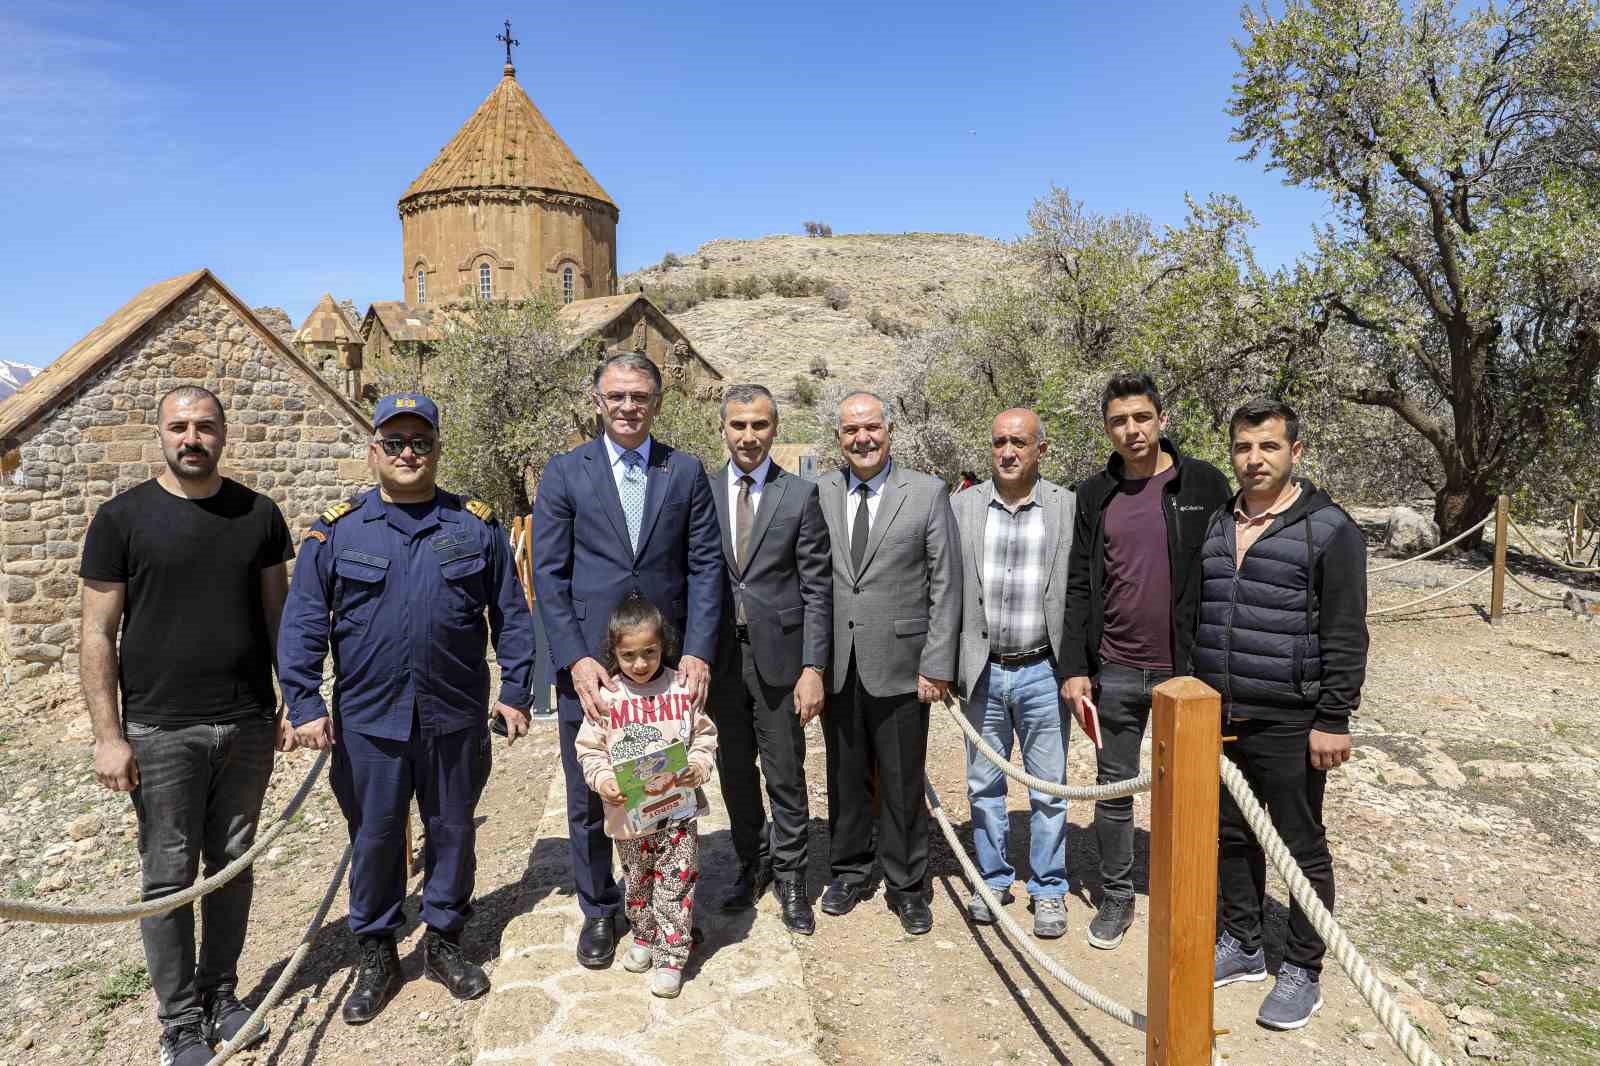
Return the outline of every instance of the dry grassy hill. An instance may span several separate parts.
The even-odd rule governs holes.
[[[732,283],[753,276],[767,277],[792,272],[845,290],[849,303],[835,310],[823,296],[742,298],[738,296],[711,299],[670,314],[699,350],[731,380],[766,383],[783,400],[794,400],[796,377],[806,378],[815,358],[826,360],[831,379],[871,387],[891,361],[900,332],[924,329],[973,300],[985,281],[1023,276],[1004,242],[963,234],[907,233],[842,235],[825,238],[780,235],[751,240],[713,240],[691,253],[679,253],[677,266],[648,268],[625,276],[624,283],[639,282],[648,293],[667,287],[692,288],[700,278],[719,276]]]

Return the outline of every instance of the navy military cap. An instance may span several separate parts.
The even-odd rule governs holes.
[[[439,424],[439,415],[437,407],[433,401],[420,393],[412,392],[404,392],[384,396],[378,401],[374,415],[373,424],[376,428],[395,416],[406,414],[414,415],[421,418],[437,431]]]

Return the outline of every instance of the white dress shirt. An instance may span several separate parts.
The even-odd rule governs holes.
[[[621,482],[626,471],[626,464],[622,461],[624,453],[628,450],[617,443],[607,433],[602,435],[609,452],[613,478],[620,495]],[[648,470],[651,451],[652,438],[648,436],[636,450],[641,457],[643,470]]]
[[[727,465],[728,505],[727,512],[729,544],[737,546],[737,502],[740,489],[739,482],[746,474],[731,460]],[[759,512],[760,501],[766,480],[770,475],[772,463],[769,455],[750,475],[753,480],[749,493],[753,515]]]
[[[869,530],[875,522],[883,488],[892,467],[892,459],[875,476],[865,483],[868,488],[867,504]],[[851,469],[847,474],[846,519],[846,530],[853,530],[857,511],[861,502],[857,492],[862,483]]]

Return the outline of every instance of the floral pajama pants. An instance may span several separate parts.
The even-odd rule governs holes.
[[[661,830],[639,837],[614,841],[621,859],[625,883],[625,911],[637,942],[651,946],[655,965],[682,968],[690,955],[693,899],[698,875],[698,832],[694,819],[669,824]]]

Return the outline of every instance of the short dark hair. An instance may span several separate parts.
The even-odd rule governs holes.
[[[1299,419],[1296,411],[1281,399],[1266,397],[1258,397],[1246,401],[1233,412],[1229,425],[1230,445],[1242,425],[1255,427],[1273,418],[1280,418],[1284,421],[1287,438],[1290,445],[1298,441]]]
[[[649,375],[652,381],[654,392],[659,396],[663,390],[663,379],[660,368],[647,355],[637,352],[614,354],[607,358],[595,368],[592,386],[595,394],[600,395],[600,381],[606,371],[613,368],[618,368],[643,372]]]
[[[225,409],[221,400],[214,392],[202,386],[188,384],[178,386],[168,391],[158,400],[157,411],[158,423],[166,403],[170,399],[196,401],[209,398],[215,405],[221,422],[226,423]]]
[[[730,403],[749,404],[764,397],[771,403],[774,419],[778,419],[778,402],[767,387],[757,384],[739,383],[728,387],[722,397],[719,415],[720,421],[726,422],[727,410]]]
[[[617,641],[626,633],[641,627],[655,629],[661,642],[663,661],[675,659],[677,655],[677,632],[653,603],[639,596],[629,596],[614,609],[609,618],[607,632],[602,649],[602,660],[609,674],[616,674],[621,670],[615,649]]]
[[[1118,399],[1142,395],[1150,400],[1158,414],[1162,412],[1163,406],[1161,395],[1151,375],[1147,373],[1124,373],[1113,375],[1102,390],[1101,401],[1102,418],[1104,418],[1111,402]]]

